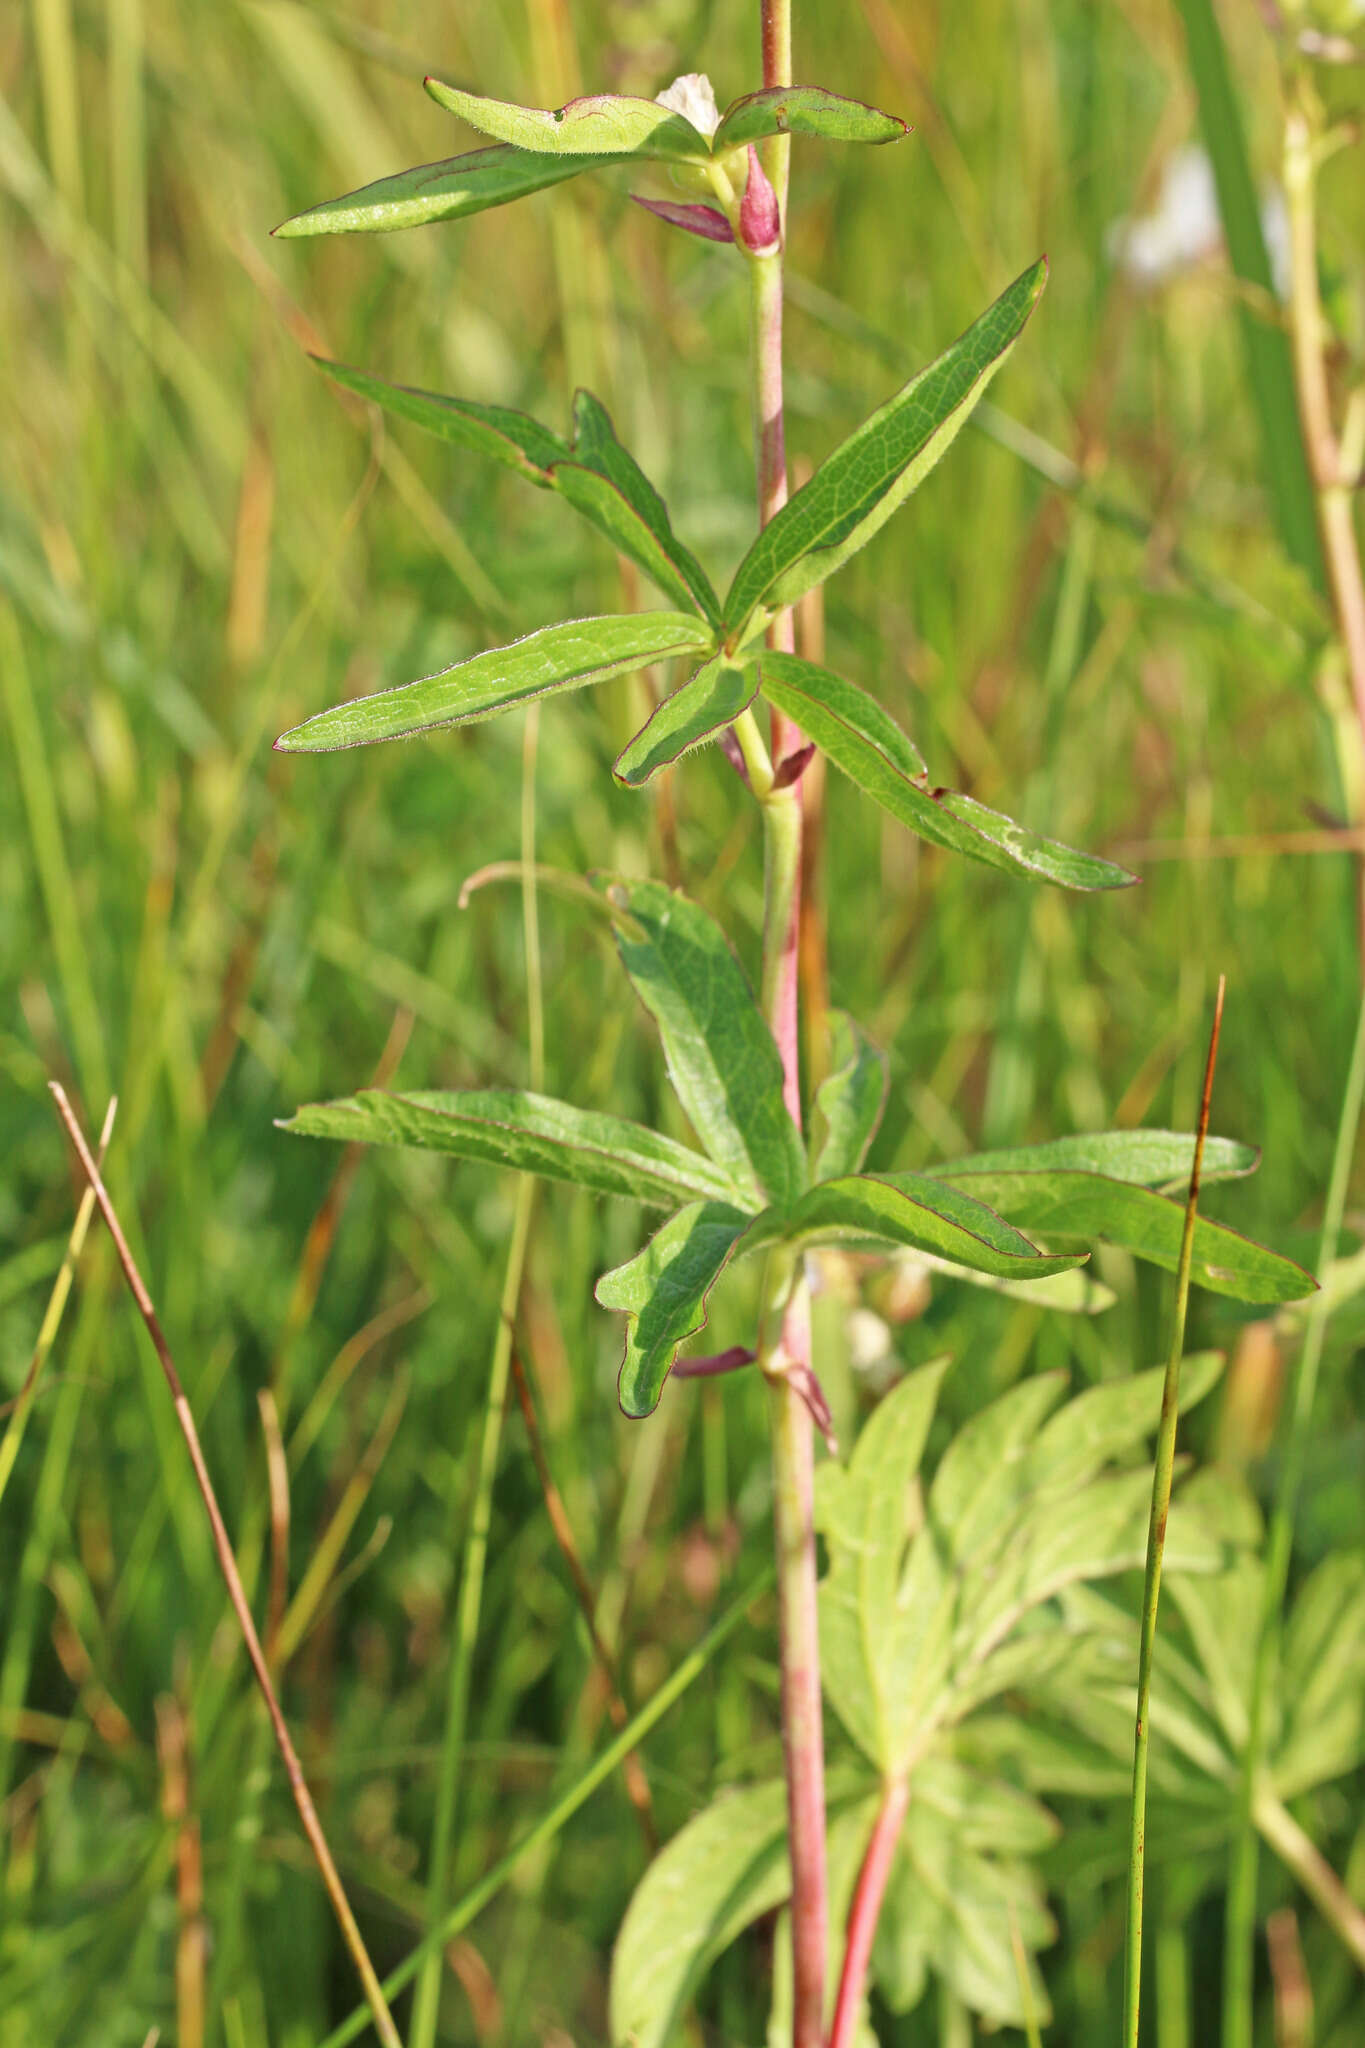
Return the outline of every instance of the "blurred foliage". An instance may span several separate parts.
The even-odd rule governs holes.
[[[354,243],[271,244],[268,227],[317,198],[469,143],[419,89],[422,72],[530,98],[548,23],[590,83],[646,92],[704,65],[726,98],[754,79],[757,10],[666,0],[419,7],[411,1],[26,0],[0,15],[0,666],[4,669],[0,860],[0,1402],[17,1393],[70,1225],[75,1191],[43,1079],[63,1076],[92,1124],[121,1096],[109,1170],[177,1355],[259,1612],[265,1612],[271,1532],[259,1393],[271,1389],[291,1459],[291,1588],[339,1511],[354,1512],[339,1566],[287,1668],[284,1697],[377,1960],[399,1961],[418,1931],[449,1628],[514,1191],[507,1179],[414,1154],[331,1155],[274,1129],[299,1101],[352,1089],[389,1056],[408,1086],[521,1085],[528,1063],[520,902],[513,886],[455,901],[467,873],[518,852],[519,721],[353,756],[273,757],[269,737],[341,696],[403,680],[551,619],[628,600],[611,553],[513,481],[356,408],[305,361],[317,347],[402,381],[518,405],[566,429],[576,381],[600,393],[710,572],[726,575],[751,530],[742,286],[717,253],[659,228],[607,177],[448,229]],[[1178,21],[1162,0],[798,1],[798,74],[904,113],[917,133],[887,152],[796,151],[788,352],[791,450],[814,461],[1042,248],[1053,282],[986,420],[830,593],[830,660],[883,698],[944,779],[1144,872],[1144,887],[1098,901],[1037,890],[922,849],[831,777],[827,841],[832,991],[891,1052],[893,1093],[873,1164],[912,1168],[964,1149],[1115,1123],[1191,1124],[1212,982],[1230,976],[1214,1126],[1265,1146],[1263,1173],[1236,1193],[1238,1225],[1310,1261],[1359,986],[1348,859],[1276,848],[1341,810],[1321,708],[1323,619],[1275,540],[1227,272],[1216,257],[1141,293],[1112,264],[1112,223],[1142,210],[1195,119]],[[203,1959],[210,2041],[303,2048],[351,2008],[355,1993],[248,1685],[164,1393],[100,1233],[94,1232],[0,1515],[0,2011],[6,2048],[120,2048],[175,2029],[175,1967]],[[651,1423],[625,1424],[612,1399],[620,1334],[590,1290],[638,1241],[629,1210],[551,1188],[539,1198],[518,1336],[553,1468],[629,1701],[645,1698],[767,1551],[766,1425],[756,1385],[674,1386]],[[461,1807],[459,1883],[472,1884],[606,1739],[606,1701],[517,1418],[500,1469]],[[453,1951],[442,2024],[451,2042],[603,2042],[609,1946],[648,1851],[617,1780],[497,1897]],[[545,707],[537,784],[541,860],[684,876],[755,961],[762,892],[756,838],[716,749],[672,779],[673,817],[607,773],[644,700],[635,679]],[[1157,1358],[1165,1287],[1117,1255],[1100,1263],[1118,1304],[1092,1319],[940,1284],[879,1299],[903,1365],[955,1353],[931,1447],[1025,1372],[1063,1366],[1084,1386]],[[676,1129],[654,1048],[604,946],[572,903],[542,898],[549,1092]],[[779,1757],[767,1609],[647,1744],[655,1820],[669,1836],[726,1781],[771,1777]],[[1279,1391],[1295,1334],[1197,1296],[1190,1341],[1231,1351],[1226,1388],[1193,1419],[1188,1443],[1272,1485]],[[1061,1864],[1052,1896],[1063,1938],[1042,1956],[1059,2048],[1116,2036],[1120,1894]],[[1363,1391],[1350,1309],[1327,1353],[1298,1565],[1365,1540]],[[768,2001],[763,1942],[721,1961],[695,2040],[758,2039]],[[1361,1982],[1299,1898],[1321,2048],[1361,2038]],[[1275,161],[1275,74],[1253,8],[1227,19],[1257,170]],[[1300,1813],[1358,1897],[1365,1888],[1359,1772]],[[1328,272],[1362,275],[1365,196],[1349,151],[1323,177]],[[1207,2039],[1217,2000],[1217,1888],[1182,1925],[1194,2039]],[[845,1358],[847,1301],[831,1286],[818,1310],[833,1399],[852,1424],[866,1385]],[[963,2040],[960,2013],[929,2003],[884,2026],[889,2044]],[[718,1347],[748,1335],[737,1296],[712,1321]],[[1264,1906],[1296,1896],[1267,1864]],[[203,1927],[186,1879],[202,1863]]]

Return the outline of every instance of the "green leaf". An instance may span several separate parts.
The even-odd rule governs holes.
[[[651,1863],[634,1894],[619,1932],[612,1962],[609,2001],[610,2039],[619,2048],[667,2048],[689,1999],[711,1962],[745,1927],[780,1903],[790,1891],[785,1787],[777,1782],[725,1794],[688,1823]]]
[[[626,1312],[628,1319],[625,1353],[618,1380],[618,1396],[623,1413],[637,1419],[653,1411],[681,1343],[706,1325],[706,1299],[752,1218],[727,1202],[709,1201],[691,1204],[669,1219],[635,1258],[606,1275],[597,1283],[596,1298],[603,1307]]]
[[[708,631],[695,616],[663,612],[589,618],[546,627],[507,646],[476,655],[430,677],[350,701],[319,714],[281,736],[275,743],[278,751],[332,751],[478,721],[553,691],[581,688],[636,669],[655,660],[701,652],[709,643]]]
[[[947,1279],[969,1284],[981,1290],[1024,1302],[1034,1307],[1069,1314],[1098,1315],[1113,1306],[1117,1298],[1114,1291],[1099,1281],[1089,1267],[1080,1267],[1052,1275],[1024,1281],[1016,1281],[979,1273],[954,1263],[920,1253],[915,1255],[930,1271],[940,1273]]]
[[[279,239],[362,232],[385,232],[472,216],[596,168],[598,160],[590,156],[533,155],[505,145],[472,152],[387,176],[353,192],[315,206],[285,221],[273,231]]]
[[[913,1796],[887,1888],[874,1949],[873,1969],[879,1988],[893,2011],[907,2011],[917,2000],[931,1968],[964,2004],[994,2025],[1023,2026],[1026,2016],[1016,1942],[1024,1947],[1033,2015],[1044,2024],[1050,2016],[1047,1994],[1032,1956],[1055,1939],[1056,1928],[1046,1908],[1043,1884],[1036,1872],[1022,1860],[988,1854],[971,1846],[947,1818]]]
[[[756,1208],[766,1198],[784,1213],[806,1186],[806,1167],[800,1137],[784,1102],[782,1064],[775,1042],[735,954],[715,920],[686,897],[657,882],[602,876],[597,882],[612,913],[620,957],[642,1002],[658,1024],[673,1087],[704,1148]]]
[[[783,133],[853,143],[881,144],[901,139],[909,131],[906,122],[864,104],[817,87],[789,86],[763,89],[734,100],[726,109],[710,146],[717,157],[733,149]]]
[[[720,621],[720,603],[700,564],[673,533],[665,502],[617,437],[608,412],[592,394],[581,389],[575,396],[575,437],[572,444],[530,416],[508,408],[486,405],[392,384],[342,364],[314,358],[337,382],[452,444],[488,456],[540,488],[556,491],[620,551],[636,562],[673,604],[700,612],[715,627]]]
[[[911,1622],[900,1597],[902,1564],[911,1526],[912,1488],[949,1360],[944,1357],[907,1375],[877,1406],[856,1441],[846,1469],[831,1461],[820,1468],[816,1496],[816,1523],[826,1538],[831,1563],[818,1592],[824,1688],[851,1737],[882,1771],[899,1767],[903,1748],[903,1707],[914,1646]]]
[[[1161,1130],[1133,1129],[1075,1135],[1037,1144],[975,1154],[928,1171],[952,1176],[964,1172],[1028,1171],[1052,1169],[1079,1170],[1106,1175],[1117,1180],[1162,1191],[1187,1191],[1193,1160],[1194,1137]],[[1206,1138],[1202,1164],[1202,1185],[1254,1173],[1261,1157],[1257,1147],[1213,1136]]]
[[[1074,1255],[1046,1255],[986,1205],[971,1198],[943,1200],[948,1185],[911,1173],[845,1176],[816,1184],[782,1215],[765,1215],[757,1221],[748,1250],[778,1238],[801,1244],[907,1245],[982,1272],[1016,1280],[1051,1274],[1081,1263]]]
[[[313,360],[330,378],[397,417],[406,419],[450,444],[489,457],[541,488],[552,487],[552,465],[572,458],[571,446],[560,436],[530,416],[509,408],[460,399],[392,383],[332,359],[315,356]]]
[[[674,602],[697,609],[718,629],[721,619],[720,601],[699,562],[674,534],[665,501],[618,438],[608,412],[591,393],[580,388],[574,399],[575,433],[572,462],[560,462],[552,471],[551,484],[602,531],[613,545],[633,559]]]
[[[885,1054],[868,1040],[854,1020],[842,1011],[833,1011],[830,1016],[832,1040],[832,1071],[817,1090],[812,1121],[812,1179],[817,1182],[858,1173],[884,1113],[888,1088],[889,1068]]]
[[[1089,890],[1128,886],[1136,879],[1118,865],[1038,836],[960,793],[930,786],[919,753],[876,701],[850,681],[794,656],[764,652],[760,666],[761,694],[794,720],[840,770],[909,829],[925,839],[1002,870],[1027,874],[1068,887]]]
[[[1326,1557],[1310,1574],[1295,1602],[1284,1636],[1282,1659],[1284,1722],[1274,1766],[1277,1789],[1286,1800],[1355,1769],[1365,1757],[1365,1687],[1360,1680],[1365,1664],[1365,1554],[1355,1550]]]
[[[836,449],[760,533],[738,568],[725,604],[725,623],[746,636],[755,613],[780,610],[832,573],[867,542],[931,470],[946,451],[1017,340],[1044,287],[1048,268],[1042,259],[1025,273],[932,365],[909,382]]]
[[[739,664],[720,654],[702,666],[676,690],[660,702],[644,726],[623,749],[613,767],[616,779],[630,787],[641,786],[662,769],[727,726],[751,703],[757,692],[757,671],[753,666]]]
[[[950,1166],[934,1176],[976,1196],[1020,1226],[1051,1238],[1090,1240],[1104,1238],[1171,1272],[1177,1269],[1184,1218],[1184,1204],[1151,1190],[1092,1172],[1064,1169],[1029,1172],[961,1171]],[[1195,1221],[1192,1280],[1207,1290],[1249,1302],[1274,1303],[1297,1299],[1315,1288],[1311,1276],[1291,1261],[1202,1216]]]
[[[698,1197],[727,1201],[735,1195],[727,1176],[701,1155],[648,1128],[614,1116],[586,1111],[527,1091],[499,1090],[416,1093],[364,1092],[355,1097],[304,1106],[280,1127],[298,1134],[355,1143],[392,1144],[438,1151],[512,1168],[665,1207]]]
[[[709,140],[684,117],[651,100],[608,94],[582,96],[555,110],[522,107],[463,91],[430,77],[425,80],[426,91],[440,105],[499,142],[530,153],[705,162],[712,152]]]

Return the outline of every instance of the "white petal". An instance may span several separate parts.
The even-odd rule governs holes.
[[[680,75],[666,90],[656,95],[656,103],[686,119],[703,134],[709,137],[715,133],[720,119],[712,83],[706,74],[692,73]]]

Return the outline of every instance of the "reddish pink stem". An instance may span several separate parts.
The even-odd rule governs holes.
[[[898,1777],[888,1783],[862,1867],[849,1916],[845,1953],[829,2048],[850,2048],[854,2042],[874,1936],[909,1798],[909,1781]]]

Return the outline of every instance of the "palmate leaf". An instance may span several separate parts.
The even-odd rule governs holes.
[[[601,158],[532,154],[504,144],[400,171],[287,219],[272,232],[282,240],[359,232],[387,232],[464,218],[560,183],[598,166]]]
[[[856,1443],[848,1467],[822,1466],[817,1487],[817,1520],[826,1540],[830,1566],[820,1590],[825,1689],[845,1729],[880,1771],[896,1771],[979,1706],[1028,1675],[1053,1667],[1064,1645],[1016,1633],[1031,1613],[1075,1583],[1103,1578],[1141,1563],[1145,1550],[1151,1478],[1145,1465],[1114,1471],[1155,1427],[1160,1407],[1160,1374],[1143,1375],[1136,1397],[1126,1384],[1089,1391],[1045,1420],[1062,1392],[1057,1376],[1020,1383],[975,1417],[946,1450],[922,1508],[914,1483],[943,1372],[942,1362],[909,1375],[879,1404]],[[1225,1551],[1196,1510],[1177,1502],[1167,1546],[1171,1569],[1216,1571]],[[1192,1360],[1188,1397],[1196,1400],[1210,1385],[1217,1362]]]
[[[595,1294],[602,1307],[625,1312],[628,1318],[624,1357],[618,1378],[618,1399],[625,1415],[640,1419],[653,1411],[682,1342],[705,1326],[707,1297],[751,1220],[750,1214],[724,1201],[694,1202],[670,1218],[635,1258],[600,1279]]]
[[[574,400],[575,435],[572,444],[530,416],[517,411],[400,386],[334,361],[315,358],[328,375],[349,389],[455,446],[488,456],[540,488],[554,491],[583,515],[619,551],[634,561],[673,604],[698,611],[715,627],[720,622],[720,601],[698,561],[674,534],[664,500],[617,437],[608,412],[591,393],[580,389]]]
[[[1082,1263],[1075,1254],[1045,1254],[982,1202],[948,1193],[948,1185],[913,1173],[844,1176],[818,1183],[784,1211],[766,1211],[753,1226],[745,1251],[779,1240],[806,1246],[849,1244],[865,1246],[904,1245],[989,1275],[1018,1281],[1053,1274]]]
[[[1142,1186],[1091,1171],[1062,1168],[1029,1171],[975,1170],[963,1164],[934,1169],[934,1175],[983,1201],[1019,1226],[1052,1238],[1109,1241],[1171,1272],[1178,1268],[1185,1203]],[[1256,1303],[1293,1301],[1314,1291],[1315,1281],[1296,1263],[1201,1215],[1194,1226],[1192,1280],[1209,1291]]]
[[[584,1110],[527,1091],[491,1090],[417,1093],[364,1092],[354,1097],[304,1106],[280,1126],[297,1134],[351,1142],[398,1145],[436,1151],[534,1173],[663,1208],[699,1199],[712,1202],[734,1201],[736,1193],[726,1174],[705,1157],[648,1128],[614,1116]]]
[[[784,1102],[782,1059],[741,966],[720,926],[695,903],[661,883],[606,876],[596,879],[613,919],[618,951],[638,995],[658,1025],[673,1087],[703,1147],[754,1209],[766,1200],[784,1214],[806,1186],[806,1165],[800,1137]]]
[[[757,692],[757,672],[755,666],[737,664],[720,654],[702,666],[676,690],[662,700],[643,727],[624,748],[613,766],[616,779],[628,787],[640,787],[659,771],[730,724],[752,702]]]
[[[831,1015],[832,1071],[817,1090],[812,1123],[812,1180],[818,1182],[858,1173],[884,1113],[889,1081],[887,1056],[867,1039],[856,1022],[844,1012],[834,1011]]]
[[[851,682],[799,657],[765,651],[760,662],[760,693],[795,721],[839,769],[906,827],[924,838],[990,866],[1085,891],[1130,886],[1136,878],[1118,865],[1041,837],[958,792],[931,787],[919,751],[876,700]]]
[[[701,653],[709,646],[709,631],[696,615],[660,612],[583,619],[543,628],[508,646],[478,654],[432,676],[351,701],[322,712],[281,736],[274,745],[281,752],[320,752],[354,747],[482,720],[547,693],[579,688],[631,671],[656,660]]]
[[[828,459],[762,530],[738,568],[725,603],[725,622],[740,638],[747,638],[771,613],[791,603],[829,575],[866,544],[945,453],[1018,338],[1046,283],[1046,261],[1041,261],[1022,274],[949,349],[864,422]]]

